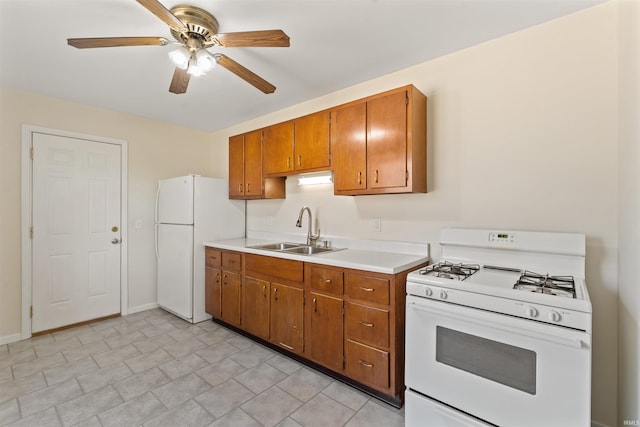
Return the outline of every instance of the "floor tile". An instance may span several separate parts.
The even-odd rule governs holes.
[[[37,373],[23,378],[21,378],[3,383],[0,389],[0,403],[43,388],[47,386],[44,376],[41,371]]]
[[[254,345],[255,345],[253,341],[245,337],[238,335],[236,336],[230,337],[225,340],[228,343],[239,349],[243,350],[253,346]]]
[[[199,327],[195,325],[189,325],[191,326],[167,333],[170,336],[178,342],[201,335],[206,333],[206,331]]]
[[[369,399],[369,396],[349,386],[338,381],[333,381],[330,385],[323,390],[322,393],[343,404],[355,411],[359,410]]]
[[[91,331],[77,336],[77,337],[83,345],[105,340],[109,338],[114,337],[120,336],[120,333],[112,327],[102,329],[98,330],[91,329]]]
[[[105,352],[112,349],[103,341],[98,341],[91,343],[82,345],[76,349],[66,350],[62,353],[68,362],[72,362],[83,358],[89,356],[96,354]]]
[[[273,357],[274,353],[270,350],[263,347],[255,344],[251,344],[250,346],[236,352],[229,356],[231,358],[246,367],[251,368]]]
[[[143,319],[139,319],[138,321],[134,321],[130,322],[124,321],[121,323],[112,327],[121,334],[126,334],[131,332],[138,331],[141,329],[148,327],[152,325]]]
[[[268,364],[264,363],[262,364],[250,369],[243,373],[233,378],[255,393],[258,394],[285,378],[287,375],[283,372],[275,368]]]
[[[22,396],[18,398],[22,416],[27,417],[38,412],[74,398],[81,396],[83,393],[76,379],[74,378],[66,381]]]
[[[173,344],[167,345],[163,347],[167,352],[171,354],[174,358],[181,357],[193,352],[207,347],[207,344],[199,340],[195,337],[189,337]]]
[[[355,413],[355,411],[323,394],[318,394],[293,413],[290,417],[305,427],[343,426]]]
[[[140,352],[145,353],[149,352],[168,345],[173,344],[176,342],[173,338],[166,334],[162,334],[153,337],[134,342],[133,344]]]
[[[38,336],[8,344],[9,353],[15,353],[31,349],[37,345],[43,345],[49,343],[51,343],[55,341],[51,334],[47,334]]]
[[[114,349],[92,356],[95,362],[101,367],[112,365],[117,363],[137,356],[141,354],[136,347],[130,344],[129,345],[122,347]]]
[[[354,415],[344,427],[404,427],[404,417],[389,410],[377,404],[370,400]]]
[[[189,354],[189,355],[169,361],[158,366],[170,379],[176,379],[187,374],[198,370],[209,365],[209,363],[194,353]]]
[[[142,372],[132,376],[129,376],[113,385],[123,398],[125,400],[129,400],[144,393],[162,386],[170,381],[162,372],[159,368],[155,367],[153,368]]]
[[[38,358],[39,358],[56,353],[66,350],[68,350],[79,347],[83,344],[74,336],[61,340],[57,340],[50,343],[38,345],[34,346],[34,349]]]
[[[324,376],[314,372],[307,368],[303,368],[278,383],[278,386],[292,395],[301,400],[306,401],[328,386],[332,381]]]
[[[193,400],[189,400],[165,413],[152,419],[144,424],[144,427],[174,427],[179,426],[200,427],[209,425],[215,420],[209,413]]]
[[[59,420],[57,416],[55,408],[50,408],[46,410],[20,420],[7,425],[10,427],[57,427],[62,425]]]
[[[211,330],[213,331],[208,331],[203,334],[198,336],[198,339],[204,342],[208,345],[210,345],[222,342],[229,337],[227,334],[223,333],[219,330]]]
[[[117,335],[111,336],[104,340],[107,345],[113,349],[127,345],[135,342],[140,341],[146,338],[140,331],[136,330],[131,332],[124,334],[117,333]]]
[[[48,368],[65,364],[67,362],[61,353],[56,353],[36,359],[19,363],[12,366],[13,376],[16,379],[31,375]]]
[[[249,401],[242,405],[242,409],[265,426],[272,426],[280,422],[300,407],[304,403],[277,387],[272,387]]]
[[[173,360],[173,357],[163,349],[158,349],[151,352],[140,355],[124,361],[134,373],[142,372],[143,371],[159,365],[168,361]]]
[[[88,419],[104,411],[121,404],[123,400],[114,388],[110,385],[100,389],[63,403],[57,406],[58,413],[60,414],[60,418],[65,426],[73,425]]]
[[[217,418],[221,417],[228,412],[239,406],[248,400],[255,396],[251,391],[237,382],[231,379],[196,397],[195,400],[205,408],[206,410]]]
[[[36,359],[36,354],[32,347],[24,350],[6,354],[0,356],[0,368],[10,367],[16,364]]]
[[[204,392],[210,389],[210,385],[198,376],[192,373],[177,379],[157,388],[153,391],[154,395],[168,408],[172,408],[187,400]]]
[[[21,418],[20,411],[18,406],[17,399],[12,399],[0,404],[0,426],[7,424],[20,419]]]
[[[284,372],[289,375],[294,373],[302,367],[302,364],[282,355],[277,355],[269,359],[264,363],[266,363]]]
[[[210,363],[214,363],[219,361],[229,355],[238,351],[238,349],[230,344],[224,342],[214,344],[201,350],[195,351],[199,356],[206,360]]]
[[[211,386],[216,386],[246,371],[248,369],[231,359],[226,358],[196,371],[197,374],[208,382]]]
[[[47,384],[51,385],[59,383],[78,376],[88,372],[95,371],[99,366],[89,357],[85,357],[85,358],[51,368],[45,369],[42,372],[47,381]]]
[[[294,420],[289,417],[288,417],[276,425],[276,427],[302,427],[301,425]]]
[[[0,384],[4,383],[5,382],[10,381],[14,379],[12,373],[11,367],[8,366],[4,368],[0,368]]]
[[[132,427],[140,425],[167,411],[167,408],[150,392],[149,392],[117,406],[98,415],[100,421],[104,427]]]
[[[55,341],[60,341],[68,339],[72,337],[77,337],[78,335],[82,335],[88,333],[90,333],[94,330],[88,325],[79,326],[51,333]]]
[[[78,381],[86,393],[103,387],[109,384],[112,384],[133,374],[131,370],[122,362],[101,368],[78,377]]]
[[[164,322],[157,325],[152,324],[152,325],[145,328],[139,329],[145,336],[150,337],[161,335],[172,331],[176,331],[178,328],[168,322]]]
[[[246,413],[240,409],[237,408],[232,411],[228,413],[223,417],[215,421],[210,427],[263,427],[263,425],[252,418]]]
[[[97,416],[94,416],[86,420],[84,420],[78,423],[73,425],[73,427],[102,427],[102,425],[99,420]]]

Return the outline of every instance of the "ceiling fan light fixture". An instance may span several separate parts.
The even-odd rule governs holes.
[[[205,74],[205,71],[199,67],[198,62],[195,57],[193,57],[189,60],[188,64],[187,73],[193,76],[201,76]]]
[[[196,60],[197,66],[203,73],[208,71],[212,69],[217,63],[216,58],[205,49],[200,48],[196,53]]]
[[[169,57],[174,64],[179,68],[184,70],[188,68],[190,62],[191,54],[188,48],[184,46],[180,46],[180,47],[168,53]]]

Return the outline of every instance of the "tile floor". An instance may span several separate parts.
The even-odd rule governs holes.
[[[0,347],[0,425],[17,426],[186,426],[302,426],[391,427],[404,425],[403,411],[392,407],[210,321],[192,325],[158,308],[1,346]]]

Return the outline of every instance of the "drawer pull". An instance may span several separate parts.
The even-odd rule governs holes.
[[[360,324],[366,327],[373,327],[374,325],[373,323],[363,322],[364,321],[359,321]]]
[[[313,312],[317,312],[317,298],[313,298]]]
[[[266,292],[266,285],[263,285],[263,297],[265,298],[267,297]]]
[[[279,289],[275,288],[274,289],[274,300],[277,301],[278,299],[277,294],[277,290]]]
[[[293,347],[286,344],[282,342],[279,342],[280,345],[290,350],[293,350]]]
[[[373,366],[373,364],[369,363],[366,362],[360,359],[359,358],[358,363],[361,365],[368,368],[372,368]]]
[[[359,287],[360,289],[367,292],[372,292],[376,289],[372,288],[368,288],[360,286]]]
[[[325,279],[324,282],[328,284],[333,282],[332,281],[331,279],[330,279]]]

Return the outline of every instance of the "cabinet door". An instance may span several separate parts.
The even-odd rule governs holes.
[[[294,123],[294,167],[296,171],[319,168],[328,168],[330,164],[329,118],[329,112],[326,111],[313,114],[296,119]]]
[[[332,111],[331,126],[331,147],[332,157],[331,161],[334,172],[334,191],[363,189],[367,188],[366,172],[367,168],[366,149],[367,145],[366,140],[366,103],[363,102]]]
[[[245,276],[242,288],[242,325],[244,330],[264,339],[269,339],[269,308],[270,282]]]
[[[342,371],[343,367],[343,299],[324,295],[311,292],[311,312],[309,329],[310,335],[308,338],[309,345],[308,349],[313,360],[335,371]]]
[[[222,271],[222,286],[221,293],[222,297],[221,318],[226,322],[240,327],[240,275],[241,274],[227,271]]]
[[[294,121],[290,121],[263,128],[264,155],[264,169],[266,175],[284,173],[290,172],[294,170],[293,160],[294,140]]]
[[[245,172],[244,167],[245,163],[244,142],[244,135],[238,135],[229,138],[229,197],[240,197],[244,196],[244,176]]]
[[[207,266],[205,272],[205,312],[218,319],[221,317],[221,275],[219,269]]]
[[[367,154],[368,188],[378,188],[405,187],[407,180],[407,105],[408,99],[406,91],[399,92],[373,99],[367,102]]]
[[[246,133],[244,142],[245,160],[244,175],[245,173],[245,196],[258,196],[262,195],[262,131]]]
[[[271,298],[270,329],[271,341],[275,344],[294,352],[298,353],[302,353],[304,349],[303,342],[303,316],[304,294],[303,289],[293,287],[275,283],[271,283]]]

